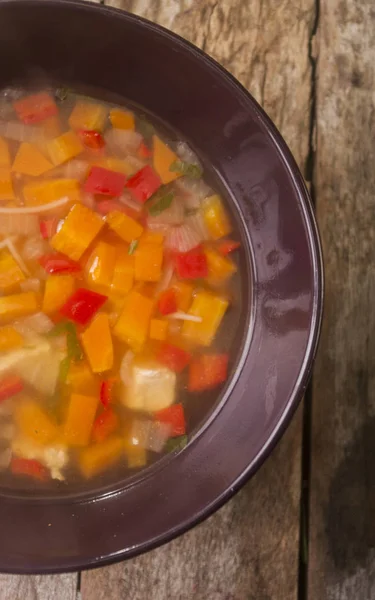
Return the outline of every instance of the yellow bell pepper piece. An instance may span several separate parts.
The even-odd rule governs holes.
[[[31,176],[39,176],[53,168],[52,163],[46,159],[37,147],[33,144],[24,142],[20,144],[12,166],[12,171]]]
[[[151,339],[162,341],[167,338],[168,328],[168,323],[166,320],[158,319],[151,319],[150,324],[150,328],[149,335]]]
[[[125,251],[119,250],[117,254],[111,285],[111,292],[118,294],[127,294],[133,286],[134,278],[134,257],[130,255],[125,254]]]
[[[113,157],[106,157],[101,159],[94,162],[93,165],[102,167],[112,171],[122,173],[128,177],[133,176],[131,175],[135,174],[139,169],[126,160],[120,159]]]
[[[0,167],[0,200],[14,200],[15,197],[12,180],[11,171],[9,167]]]
[[[59,165],[79,155],[83,150],[83,146],[77,134],[72,131],[69,131],[52,140],[47,143],[47,150],[52,162],[55,166]]]
[[[26,206],[31,206],[47,204],[65,197],[67,197],[73,202],[80,202],[81,197],[80,192],[80,185],[78,181],[73,179],[50,179],[46,180],[33,182],[26,184],[23,188],[23,194]]]
[[[135,277],[136,281],[158,282],[161,276],[163,260],[163,247],[159,245],[145,243],[138,246],[134,254],[135,260]]]
[[[216,240],[228,235],[232,232],[232,227],[221,197],[218,195],[212,195],[204,200],[202,205],[204,222],[208,233],[212,239]]]
[[[82,360],[77,363],[72,362],[67,375],[66,382],[75,392],[90,392],[90,394],[96,392],[96,388],[98,388],[98,382],[96,378],[93,374],[88,363],[84,360]]]
[[[107,108],[102,105],[89,102],[78,101],[70,115],[69,122],[70,127],[74,130],[80,129],[101,131],[103,129],[107,115]]]
[[[4,249],[0,249],[0,291],[4,291],[8,290],[13,287],[20,282],[25,280],[25,276],[16,260],[14,258],[11,252],[6,248],[2,248]]]
[[[81,451],[79,461],[81,471],[86,478],[89,478],[97,474],[106,469],[118,461],[123,453],[124,448],[122,438],[118,437],[112,437],[100,443],[88,447]]]
[[[9,168],[11,163],[10,156],[9,147],[7,142],[4,138],[0,137],[0,167],[7,167]]]
[[[47,278],[45,286],[42,309],[45,313],[50,314],[57,312],[65,303],[69,297],[73,294],[75,287],[75,278],[71,275],[52,275]]]
[[[228,306],[228,301],[224,298],[217,296],[205,291],[199,291],[195,296],[188,314],[201,317],[203,322],[184,321],[181,332],[184,337],[192,343],[204,346],[210,346],[213,340]]]
[[[14,348],[22,347],[24,340],[21,334],[11,326],[0,327],[0,351],[3,352],[10,350]]]
[[[114,108],[110,112],[110,120],[113,128],[131,130],[135,130],[135,122],[134,115],[132,112]]]
[[[140,351],[144,344],[148,334],[150,320],[153,309],[153,301],[135,290],[132,290],[125,299],[124,307],[120,316],[113,330],[114,334],[129,345],[135,351]]]
[[[175,292],[176,296],[177,303],[177,307],[179,311],[186,312],[190,307],[192,299],[193,291],[193,285],[187,282],[180,281],[173,284],[172,287]]]
[[[129,243],[133,240],[138,239],[141,235],[143,231],[143,227],[136,221],[130,217],[118,211],[111,211],[106,217],[106,221],[109,227],[114,231],[115,231],[120,238]]]
[[[154,135],[153,138],[153,165],[154,169],[162,180],[163,184],[169,183],[175,180],[181,176],[181,174],[170,170],[173,163],[179,160],[178,156],[158,137]]]
[[[111,286],[116,262],[117,250],[115,246],[102,241],[97,243],[89,257],[85,269],[85,273],[86,279],[91,283],[106,288]]]
[[[28,398],[25,398],[16,403],[14,410],[14,416],[16,425],[20,433],[24,436],[31,439],[40,444],[45,445],[49,444],[55,440],[59,434],[59,429],[57,426],[44,411],[38,402]]]
[[[207,281],[210,285],[214,286],[223,284],[228,281],[237,270],[236,265],[228,258],[222,255],[216,251],[209,248],[205,249],[205,253],[207,261],[208,270],[208,274]]]
[[[138,248],[143,244],[149,244],[162,245],[164,241],[164,236],[163,234],[151,231],[144,231],[140,237],[138,243]]]
[[[72,393],[70,399],[67,416],[63,428],[63,437],[66,444],[73,446],[86,446],[90,440],[91,432],[99,402],[98,397]]]
[[[0,297],[0,321],[4,322],[16,318],[28,315],[38,311],[39,303],[37,294],[33,292],[25,292],[23,293]]]
[[[113,347],[109,321],[107,313],[97,313],[81,336],[82,345],[85,352],[93,373],[101,373],[110,370],[113,365]]]
[[[71,209],[59,231],[53,236],[50,242],[52,247],[56,250],[65,254],[74,260],[79,260],[85,251],[97,235],[105,223],[96,213],[85,206],[80,204],[75,204]]]

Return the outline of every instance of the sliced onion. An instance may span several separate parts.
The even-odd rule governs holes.
[[[70,201],[70,198],[67,196],[50,203],[37,206],[33,206],[27,207],[28,206],[12,207],[0,207],[0,214],[37,214],[48,211],[53,210],[65,204]]]
[[[17,331],[26,335],[32,333],[45,334],[49,332],[53,329],[55,325],[53,321],[43,312],[40,312],[24,318],[17,321],[15,324]]]
[[[171,427],[169,424],[147,419],[135,419],[133,423],[131,434],[132,443],[136,446],[159,453],[163,450],[164,446],[170,435]]]
[[[20,267],[23,272],[27,275],[30,275],[29,271],[24,262],[21,256],[18,251],[17,251],[11,238],[7,238],[1,242],[0,243],[0,248],[7,247],[8,249],[11,253],[13,257]]]
[[[20,282],[20,287],[23,292],[29,291],[33,291],[36,292],[40,291],[41,283],[39,279],[35,278],[29,278],[25,280]]]
[[[30,125],[26,125],[22,123],[9,121],[0,121],[0,135],[12,140],[19,142],[35,142],[40,141],[43,137],[39,128]]]
[[[194,209],[199,208],[202,200],[213,193],[210,187],[206,185],[202,179],[195,180],[184,177],[177,179],[174,185],[178,188],[177,189],[182,193],[186,208],[190,209]]]
[[[2,441],[6,441],[8,442],[12,440],[14,436],[15,430],[14,424],[9,420],[7,422],[3,423],[0,424],[0,442]]]
[[[155,295],[159,294],[163,291],[168,288],[172,279],[174,271],[174,266],[172,262],[168,262],[165,267],[161,278],[157,284],[155,288]]]
[[[132,353],[130,350],[125,353],[120,366],[120,377],[123,383],[127,386],[130,384],[131,378],[131,371],[132,363],[134,356],[133,351]]]
[[[166,236],[165,245],[168,248],[177,252],[187,252],[201,243],[203,240],[202,236],[194,229],[186,223],[178,227],[174,227],[169,230]]]
[[[46,245],[43,239],[39,237],[32,237],[27,239],[23,245],[22,252],[23,255],[26,260],[36,260],[42,256],[46,251]]]
[[[21,214],[13,214],[9,213],[7,214],[0,214],[0,235],[14,235],[31,236],[39,233],[39,221],[37,216]],[[1,207],[0,212],[1,213]]]
[[[141,142],[142,138],[141,134],[131,130],[111,129],[105,135],[105,140],[110,150],[111,151],[120,155],[124,156],[130,153],[134,153],[138,149]]]
[[[199,165],[200,167],[200,162],[197,156],[193,151],[188,145],[186,142],[181,141],[177,143],[176,148],[176,152],[177,154],[181,160],[190,164]]]
[[[182,312],[176,312],[168,315],[169,318],[174,319],[199,323],[203,322],[203,318],[199,316],[186,313]]]
[[[130,155],[126,155],[126,162],[127,162],[132,166],[134,167],[135,172],[141,170],[147,163],[138,157]]]
[[[85,192],[81,192],[81,203],[85,205],[88,209],[94,210],[96,205],[94,195],[90,193]]]
[[[209,236],[208,235],[206,227],[204,221],[203,217],[202,212],[198,210],[195,214],[186,217],[186,223],[200,235],[202,241],[207,240]]]
[[[161,233],[166,237],[167,233],[169,232],[171,228],[167,225],[162,223],[147,223],[147,226],[150,231]]]
[[[0,451],[0,470],[4,470],[8,468],[11,461],[12,455],[12,451],[10,447],[9,447]]]
[[[137,212],[141,212],[142,208],[142,204],[141,203],[137,201],[132,199],[132,198],[129,194],[123,193],[118,199],[121,203],[128,207]]]
[[[63,172],[63,176],[69,179],[74,179],[79,181],[83,181],[86,177],[90,166],[88,162],[80,159],[74,159],[69,161],[65,166],[64,164]]]
[[[147,222],[149,224],[161,224],[169,226],[170,225],[180,225],[184,220],[184,208],[183,203],[176,198],[174,198],[169,207],[161,212],[159,215],[151,216],[153,215],[148,215]]]

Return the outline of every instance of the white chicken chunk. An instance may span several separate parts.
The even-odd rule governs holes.
[[[128,408],[136,410],[154,412],[169,407],[174,401],[175,397],[176,375],[169,369],[155,362],[148,361],[140,363],[133,363],[130,372],[129,384],[124,389],[123,402]]]
[[[67,449],[64,445],[47,446],[43,446],[23,437],[18,436],[13,440],[12,447],[13,454],[26,459],[32,459],[37,460],[49,469],[52,478],[58,480],[63,481],[65,478],[62,472],[68,461],[68,454]]]

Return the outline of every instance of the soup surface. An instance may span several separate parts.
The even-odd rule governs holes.
[[[9,90],[2,97],[0,108],[0,470],[3,476],[44,482],[53,479],[67,481],[92,478],[119,464],[137,470],[159,456],[183,447],[192,428],[188,416],[190,403],[199,403],[211,389],[217,394],[227,378],[231,335],[225,328],[238,297],[235,255],[239,244],[233,237],[231,220],[221,197],[206,184],[198,158],[183,141],[171,143],[137,112],[59,89],[33,92]]]

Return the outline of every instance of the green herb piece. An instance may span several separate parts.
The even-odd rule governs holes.
[[[128,253],[128,255],[132,255],[135,251],[138,245],[138,240],[132,240],[132,241],[129,246]]]
[[[202,177],[203,173],[202,169],[199,165],[188,163],[183,161],[175,160],[171,165],[169,169],[172,172],[177,172],[182,174],[189,178],[194,179],[198,179]]]
[[[146,118],[142,117],[138,119],[137,123],[138,127],[137,127],[139,132],[146,140],[151,138],[154,134],[155,132],[155,128]]]
[[[174,192],[169,192],[164,195],[157,198],[155,202],[149,206],[148,211],[151,216],[156,216],[160,214],[164,211],[169,208],[174,198]]]
[[[59,374],[59,382],[65,384],[66,382],[70,367],[71,361],[71,357],[68,355],[67,357],[63,359],[60,363]]]
[[[72,91],[68,88],[62,87],[61,88],[57,88],[57,89],[55,92],[55,97],[61,102],[65,101],[71,92]]]
[[[60,322],[50,331],[48,335],[54,337],[62,334],[66,334],[67,338],[67,354],[70,360],[79,361],[83,359],[83,353],[77,334],[76,328],[74,324],[70,322]]]
[[[187,441],[188,441],[187,435],[183,435],[178,437],[172,438],[168,440],[165,446],[165,451],[168,452],[173,452],[178,451],[182,449],[187,445]]]

